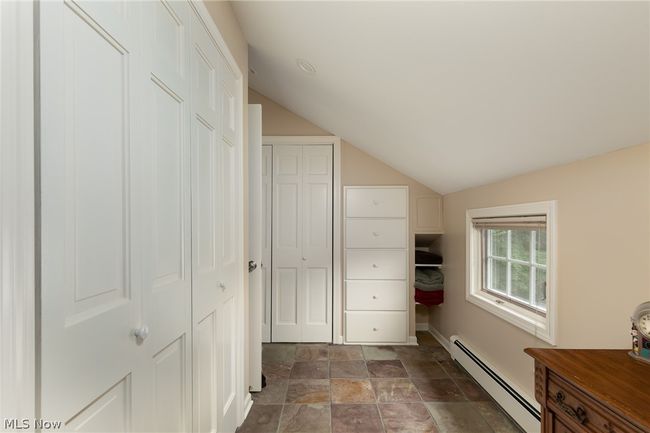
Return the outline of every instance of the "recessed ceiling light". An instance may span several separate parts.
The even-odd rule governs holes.
[[[315,75],[316,73],[316,69],[311,63],[304,59],[300,58],[298,58],[297,60],[296,58],[296,63],[299,69],[305,73],[311,75]]]

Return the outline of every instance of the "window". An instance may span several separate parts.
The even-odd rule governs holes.
[[[467,215],[468,257],[468,276],[467,299],[498,316],[532,333],[547,342],[554,343],[554,285],[553,248],[555,240],[554,217],[555,202],[544,202],[520,205],[468,210]]]

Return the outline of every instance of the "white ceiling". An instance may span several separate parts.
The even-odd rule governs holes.
[[[250,65],[257,73],[248,77],[252,88],[443,194],[542,168],[650,141],[650,3],[594,2],[267,2],[234,2],[234,7],[250,47]],[[296,58],[307,58],[318,70],[312,77],[297,69]]]

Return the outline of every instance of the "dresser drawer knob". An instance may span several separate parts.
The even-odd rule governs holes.
[[[372,267],[376,269],[377,267],[378,269],[378,265],[374,264],[372,264]]]
[[[378,298],[376,297],[378,296],[374,295],[373,294],[372,299],[376,299],[375,300]]]
[[[575,410],[565,402],[566,396],[562,391],[558,391],[555,396],[555,401],[565,414],[580,424],[585,424],[587,420],[587,415],[585,410],[582,406],[577,406]]]
[[[377,200],[372,200],[372,204],[376,206],[379,205],[380,202]]]
[[[375,238],[376,237],[380,236],[380,233],[378,232],[372,232],[372,234]]]
[[[374,332],[378,331],[378,329],[373,327],[373,331],[376,331]]]

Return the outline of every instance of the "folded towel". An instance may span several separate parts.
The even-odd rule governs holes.
[[[426,268],[418,267],[415,271],[415,281],[421,282],[428,285],[433,284],[440,284],[444,283],[444,276],[442,272],[438,269],[434,268]]]
[[[444,291],[428,292],[423,292],[417,289],[416,288],[414,298],[416,302],[429,306],[438,305],[444,302]]]
[[[424,264],[442,264],[443,260],[442,256],[434,253],[423,251],[415,250],[415,263]]]
[[[444,285],[442,283],[436,284],[426,284],[416,281],[414,283],[414,287],[422,291],[428,292],[439,291],[444,289]]]

